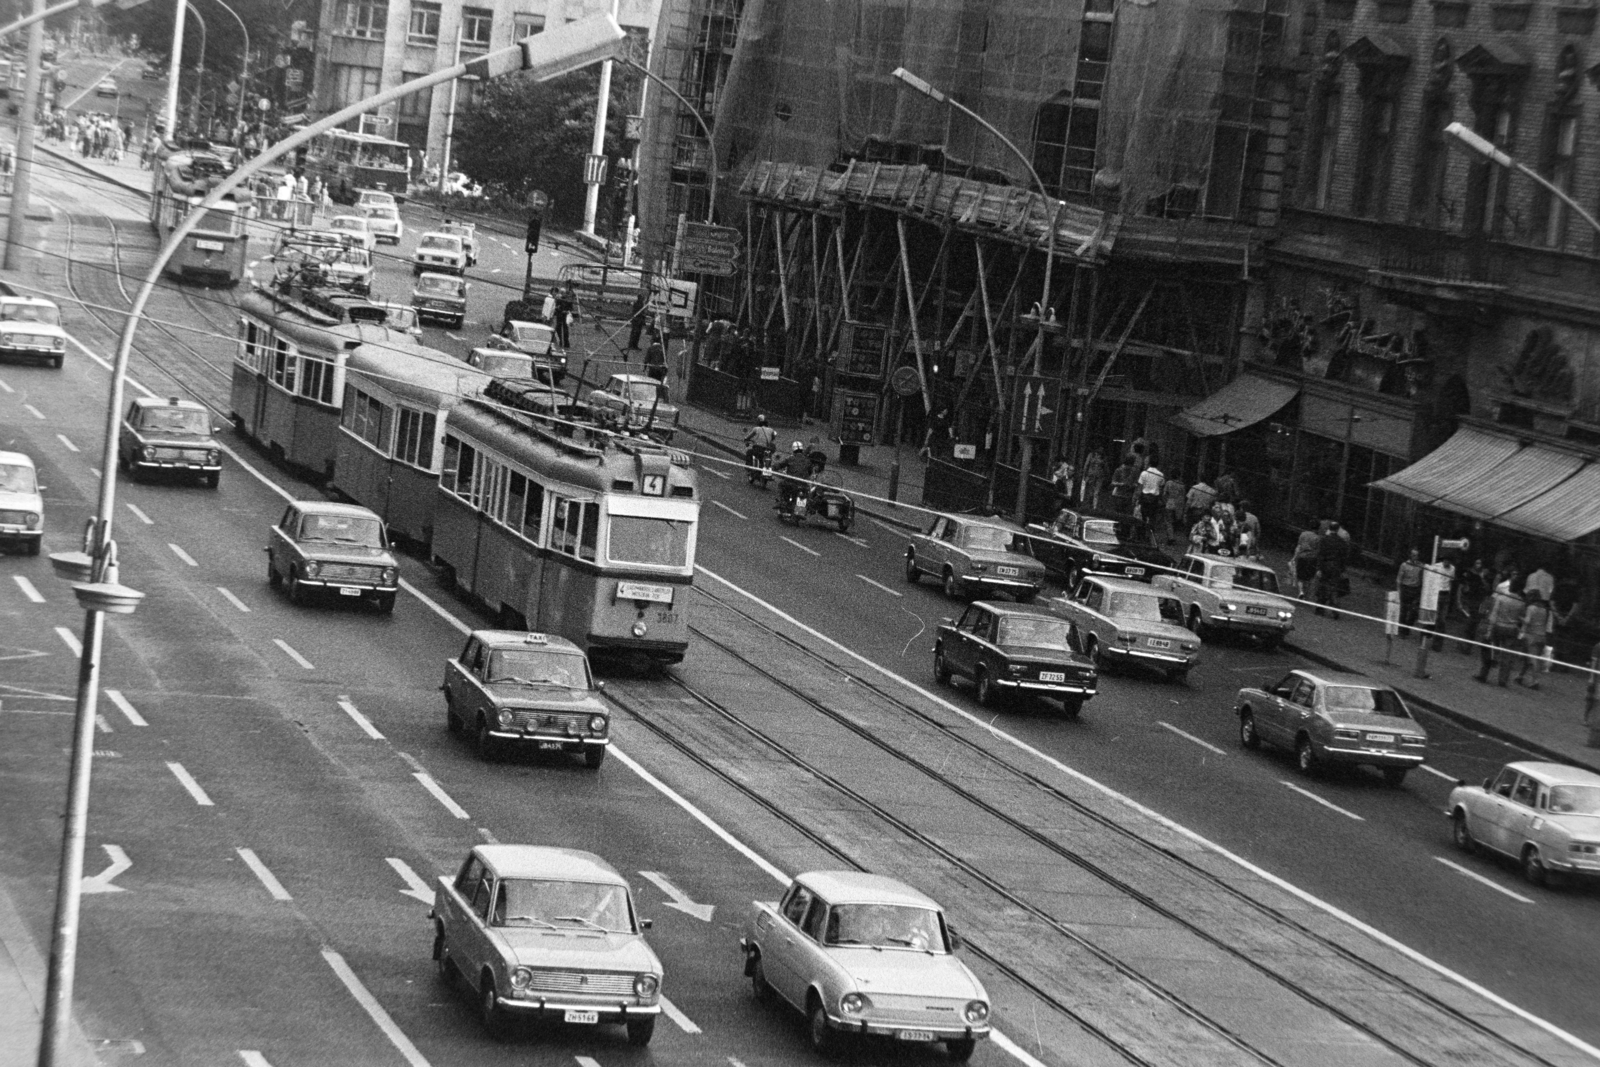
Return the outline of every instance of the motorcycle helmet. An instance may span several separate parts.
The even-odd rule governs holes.
[[[801,442],[796,441],[792,444],[791,451],[794,453],[803,453],[804,447]]]
[[[767,423],[767,417],[763,414],[759,414],[756,418],[756,424],[760,426],[765,426]]]

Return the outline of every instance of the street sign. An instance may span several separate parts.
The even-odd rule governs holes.
[[[270,100],[266,97],[262,97],[257,100],[257,109],[263,112],[270,110],[271,106]]]
[[[722,245],[737,246],[740,239],[740,233],[736,228],[703,223],[686,222],[683,227],[683,237],[685,241]]]
[[[730,277],[736,273],[735,262],[731,259],[679,255],[677,262],[678,273],[695,273],[721,277]]]
[[[585,158],[584,177],[585,184],[604,184],[606,180],[607,168],[607,159],[604,155],[590,154]]]
[[[880,378],[885,374],[885,364],[890,345],[888,328],[880,324],[847,320],[842,324],[839,348],[842,359],[839,371],[846,374]]]
[[[968,461],[976,459],[976,444],[957,444],[953,446],[953,458],[957,460],[964,460]]]
[[[692,223],[685,220],[680,223],[677,244],[677,264],[680,273],[700,273],[726,277],[734,274],[739,251],[738,246],[739,232],[733,228],[700,223]]]
[[[767,381],[776,381],[781,379],[781,367],[775,366],[763,366],[760,370],[760,379]]]
[[[891,378],[891,386],[897,395],[903,398],[907,398],[918,395],[922,391],[923,385],[921,376],[915,367],[904,366],[895,370]]]
[[[1059,380],[1040,376],[1019,376],[1016,380],[1015,409],[1016,415],[1015,432],[1023,435],[1049,437],[1054,436],[1058,416],[1062,406]]]

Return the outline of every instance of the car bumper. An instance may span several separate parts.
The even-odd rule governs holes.
[[[33,529],[17,526],[6,525],[0,527],[0,539],[15,540],[42,540],[43,529]]]
[[[1382,767],[1414,767],[1424,763],[1427,755],[1423,752],[1412,752],[1400,750],[1371,749],[1346,746],[1317,746],[1316,750],[1320,758],[1330,762],[1356,763]]]
[[[398,594],[399,585],[383,585],[369,582],[347,581],[336,581],[313,578],[300,578],[297,584],[309,590],[321,589],[332,590],[357,590],[362,594]]]
[[[844,1033],[893,1037],[910,1032],[928,1034],[933,1041],[968,1039],[982,1040],[990,1037],[990,1027],[986,1024],[977,1026],[965,1025],[958,1027],[882,1021],[852,1017],[842,1017],[830,1013],[827,1018],[831,1027]]]
[[[1097,692],[1097,686],[1093,684],[1041,682],[1034,680],[997,679],[993,683],[1001,688],[1058,695],[1079,695],[1092,698]]]
[[[1215,629],[1242,632],[1249,632],[1282,635],[1293,630],[1292,621],[1245,615],[1231,614],[1217,614],[1207,616],[1207,625]]]
[[[959,579],[967,585],[1012,592],[1038,592],[1041,588],[1040,582],[1019,578],[977,575],[968,575]]]
[[[64,355],[65,350],[51,347],[28,345],[0,345],[0,356],[35,359],[52,359],[58,356]]]
[[[132,466],[138,470],[166,470],[193,473],[209,473],[220,472],[222,468],[221,463],[211,464],[178,460],[147,460],[140,459],[132,461]]]
[[[1165,668],[1194,666],[1199,660],[1199,654],[1177,653],[1141,648],[1133,648],[1117,645],[1112,645],[1102,648],[1102,655],[1121,659],[1128,662],[1144,663]]]
[[[1541,853],[1544,864],[1549,871],[1569,876],[1600,880],[1600,857],[1590,857],[1578,860],[1558,859],[1547,853]]]
[[[626,1005],[613,1002],[569,1001],[536,996],[527,998],[496,996],[498,1007],[528,1018],[547,1018],[560,1022],[568,1011],[588,1011],[596,1013],[600,1022],[619,1022],[659,1015],[662,1011],[661,1005]]]
[[[499,741],[533,744],[551,751],[581,752],[593,748],[607,747],[610,742],[609,737],[593,737],[575,738],[562,734],[548,734],[511,730],[493,729],[488,732],[495,739]]]

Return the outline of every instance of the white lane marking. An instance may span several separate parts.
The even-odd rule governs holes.
[[[358,710],[346,695],[338,698],[338,706],[371,738],[377,740],[384,740],[384,735],[376,729],[369,719]]]
[[[731,480],[731,475],[706,465],[702,464],[702,470],[725,480]]]
[[[862,548],[871,548],[870,542],[862,538],[835,531],[835,535]]]
[[[712,500],[713,505],[717,507],[739,519],[748,521],[748,516],[718,501]]]
[[[1023,1049],[1003,1033],[995,1029],[991,1029],[990,1038],[993,1044],[1019,1061],[1026,1067],[1048,1067],[1045,1063]]]
[[[1435,856],[1436,860],[1447,867],[1497,892],[1523,903],[1531,904],[1536,903],[1533,899],[1522,895],[1499,885],[1493,881],[1450,860],[1443,857]]]
[[[12,394],[16,391],[8,384],[4,380],[0,380],[0,391],[10,394]]]
[[[732,590],[833,649],[937,705],[1006,744],[1039,760],[1064,776],[1091,789],[1226,860],[1395,951],[1423,967],[1591,1057],[1600,1060],[1600,1049],[1451,969],[1366,922],[1213,841],[1173,819],[1053,757],[930,690],[860,654],[736,584],[697,564],[696,571]],[[764,860],[757,863],[787,886],[789,880]],[[612,756],[632,765],[613,745]],[[716,826],[701,815],[702,821],[716,833]],[[752,858],[754,854],[734,843],[734,847]],[[1000,1045],[1001,1035],[992,1030],[992,1039]],[[686,803],[669,793],[681,806]],[[664,790],[653,778],[646,779]]]
[[[435,902],[435,895],[430,889],[426,881],[416,874],[412,868],[401,859],[390,857],[385,860],[391,866],[406,884],[408,888],[398,891],[425,904]]]
[[[79,453],[80,450],[66,435],[58,433],[56,436],[67,450],[74,453]]]
[[[462,634],[471,634],[471,627],[455,616],[433,599],[419,590],[403,577],[398,583],[403,589],[450,624]]]
[[[281,901],[292,900],[291,896],[276,877],[251,849],[241,847],[235,851],[262,883],[274,899]]]
[[[888,594],[897,598],[901,598],[904,595],[898,591],[861,574],[854,575],[860,580],[870,585],[875,587]]]
[[[20,575],[14,575],[13,579],[27,599],[34,603],[45,603],[45,599],[27,577]]]
[[[1444,773],[1426,764],[1420,764],[1418,768],[1454,785],[1462,781],[1456,776]]]
[[[101,478],[101,470],[96,467],[91,467],[90,469],[91,475],[97,479]]]
[[[97,713],[95,718],[96,720],[96,727],[99,732],[109,734],[114,732],[108,721],[102,714]]]
[[[22,406],[37,419],[45,421],[46,417],[38,408],[31,404],[24,403]]]
[[[1180,736],[1218,755],[1227,755],[1224,750],[1201,739],[1165,721],[1157,720],[1159,725]]]
[[[245,613],[251,612],[251,609],[231,591],[224,587],[216,587],[218,592],[234,606],[239,611]]]
[[[798,542],[786,536],[780,535],[780,539],[794,547],[815,557],[820,558],[821,553]]]
[[[574,1058],[579,1067],[601,1067],[600,1062],[592,1057],[580,1055],[575,1055]]]
[[[402,1055],[411,1067],[431,1067],[429,1062],[401,1030],[381,1005],[359,980],[342,956],[333,950],[324,948],[320,953],[347,989],[383,1033]]]
[[[148,726],[147,722],[125,697],[120,690],[106,689],[104,691],[109,700],[119,709],[132,725],[143,727]]]
[[[273,639],[273,643],[279,647],[282,651],[304,669],[314,669],[314,665],[282,639]]]
[[[697,1025],[671,1001],[663,994],[659,999],[664,1014],[686,1034],[697,1034],[702,1032],[701,1028]]]
[[[58,626],[53,628],[59,637],[67,646],[75,656],[81,656],[82,648],[81,643],[76,635],[69,628]]]
[[[248,1067],[273,1067],[270,1063],[260,1051],[254,1050],[238,1050],[238,1054]]]
[[[111,884],[113,880],[133,866],[125,850],[119,846],[111,844],[102,844],[103,848],[110,860],[108,867],[97,874],[82,880],[80,892],[85,895],[124,892],[125,888]]]
[[[181,547],[174,543],[168,543],[169,549],[182,561],[193,568],[199,566],[195,559],[191,556]]]
[[[194,778],[180,763],[170,761],[165,764],[199,806],[214,806],[213,802]]]
[[[459,341],[463,339],[460,335],[452,333],[446,330],[446,336],[451,338],[451,339]]]
[[[153,525],[153,520],[141,509],[137,505],[130,503],[126,503],[126,507],[130,510],[130,512],[144,524],[149,525]]]
[[[1305,797],[1329,809],[1356,821],[1365,821],[1364,817],[1340,807],[1312,792],[1296,785],[1286,780],[1280,780],[1280,784]]]
[[[462,820],[466,820],[470,818],[469,814],[455,801],[444,790],[430,775],[422,772],[414,772],[414,778],[432,795],[455,817]]]

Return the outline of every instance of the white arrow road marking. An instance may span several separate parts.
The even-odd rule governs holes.
[[[238,1050],[239,1055],[247,1067],[273,1067],[270,1063],[260,1051],[254,1050]]]
[[[106,689],[105,693],[109,700],[119,709],[132,725],[141,727],[148,726],[147,722],[118,689]]]
[[[110,865],[98,874],[83,879],[80,890],[82,895],[121,892],[125,891],[122,887],[111,884],[114,879],[132,866],[131,861],[124,850],[116,845],[104,844],[103,847],[110,859]]]
[[[153,525],[153,520],[141,509],[137,505],[130,503],[125,503],[130,512],[144,524],[149,525]]]
[[[748,521],[748,516],[718,501],[712,500],[713,505],[717,507],[739,519]]]
[[[46,417],[41,411],[31,404],[24,403],[23,407],[37,419],[45,421]]]
[[[193,777],[179,762],[166,762],[169,769],[197,803],[201,806],[214,806],[213,802]]]
[[[27,599],[34,603],[44,603],[45,599],[38,591],[29,579],[21,575],[14,575],[13,579]]]
[[[455,801],[442,788],[430,775],[420,772],[414,772],[414,778],[452,814],[459,819],[465,820],[470,818],[469,814]]]
[[[198,566],[196,560],[191,556],[181,547],[174,543],[168,543],[169,549],[182,561],[189,566],[194,567]]]
[[[792,546],[815,557],[820,558],[821,554],[819,551],[810,548],[786,536],[780,535],[780,539],[786,542]]]
[[[26,649],[14,646],[0,646],[0,661],[29,659],[46,656],[50,653],[39,650]]]
[[[1226,755],[1224,750],[1201,739],[1165,721],[1157,720],[1159,725],[1176,734],[1218,755]]]
[[[369,719],[356,708],[347,696],[341,695],[338,699],[338,706],[371,738],[377,740],[384,740],[384,735],[376,729]]]
[[[1436,860],[1447,867],[1497,892],[1523,903],[1531,904],[1536,903],[1533,899],[1522,895],[1499,885],[1487,878],[1477,873],[1459,865],[1443,857],[1435,856]]]
[[[702,1033],[702,1029],[665,996],[661,995],[659,999],[664,1014],[685,1033],[690,1034]]]
[[[429,1062],[405,1035],[377,1000],[360,981],[341,955],[329,949],[322,949],[320,953],[343,984],[378,1027],[403,1056],[410,1067],[431,1067]]]
[[[655,885],[670,898],[664,905],[692,916],[704,922],[709,922],[713,916],[715,905],[694,904],[687,894],[673,884],[661,872],[641,871],[640,874]]]
[[[1329,809],[1356,821],[1365,821],[1364,817],[1336,805],[1312,792],[1285,780],[1280,780],[1280,783],[1295,792]]]
[[[57,433],[57,436],[67,450],[74,453],[80,452],[80,450],[66,435]]]
[[[252,610],[245,604],[232,592],[224,587],[217,587],[217,591],[237,609],[241,612],[248,613]]]
[[[53,628],[59,637],[67,646],[74,656],[82,656],[82,646],[76,635],[69,628],[58,626]]]
[[[250,848],[238,848],[236,852],[262,883],[274,899],[281,901],[292,900],[291,896],[275,876]]]
[[[273,643],[300,666],[308,670],[314,669],[314,665],[282,639],[273,639]]]
[[[897,598],[901,598],[904,594],[864,575],[856,574],[855,576],[862,581],[881,590],[886,593]]]
[[[429,888],[428,884],[401,859],[391,857],[385,860],[408,886],[398,891],[423,903],[432,904],[436,896]]]
[[[99,732],[109,734],[114,732],[109,723],[103,715],[96,713],[96,727]]]

